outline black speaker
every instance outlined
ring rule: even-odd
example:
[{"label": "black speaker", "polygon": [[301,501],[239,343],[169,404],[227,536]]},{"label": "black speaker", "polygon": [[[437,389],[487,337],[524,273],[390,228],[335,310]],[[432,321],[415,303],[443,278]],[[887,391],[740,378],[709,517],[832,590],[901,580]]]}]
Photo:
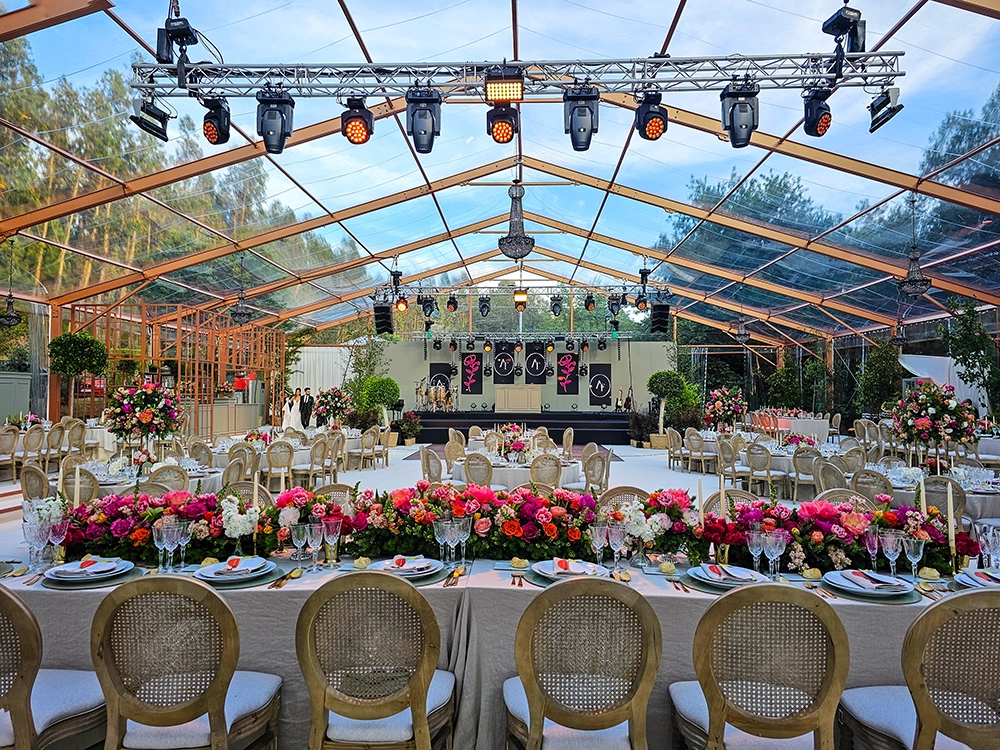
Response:
[{"label": "black speaker", "polygon": [[393,334],[394,330],[393,309],[391,305],[387,304],[376,304],[373,306],[375,331],[376,334]]},{"label": "black speaker", "polygon": [[669,318],[670,308],[669,304],[663,303],[654,303],[651,305],[650,326],[650,333],[670,334],[670,323]]}]

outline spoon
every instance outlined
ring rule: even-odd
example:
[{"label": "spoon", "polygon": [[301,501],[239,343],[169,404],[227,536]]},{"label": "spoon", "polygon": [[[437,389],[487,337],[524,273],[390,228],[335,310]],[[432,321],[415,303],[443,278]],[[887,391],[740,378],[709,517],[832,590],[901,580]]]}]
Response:
[{"label": "spoon", "polygon": [[929,598],[936,600],[940,597],[940,592],[930,584],[924,581],[919,581],[917,584],[919,591]]}]

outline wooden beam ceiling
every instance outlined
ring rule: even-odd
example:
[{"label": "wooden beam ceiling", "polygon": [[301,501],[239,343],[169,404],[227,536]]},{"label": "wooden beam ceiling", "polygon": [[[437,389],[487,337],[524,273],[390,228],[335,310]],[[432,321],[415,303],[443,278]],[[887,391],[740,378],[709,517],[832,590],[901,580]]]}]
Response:
[{"label": "wooden beam ceiling", "polygon": [[109,0],[33,0],[27,6],[0,15],[0,43],[98,12],[106,11],[114,6]]},{"label": "wooden beam ceiling", "polygon": [[1000,0],[935,0],[939,3],[1000,20]]}]

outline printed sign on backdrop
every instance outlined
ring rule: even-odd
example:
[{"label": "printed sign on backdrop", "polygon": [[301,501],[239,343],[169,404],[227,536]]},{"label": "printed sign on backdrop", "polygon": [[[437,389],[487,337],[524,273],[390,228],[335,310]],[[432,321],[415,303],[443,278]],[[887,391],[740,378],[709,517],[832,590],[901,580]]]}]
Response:
[{"label": "printed sign on backdrop", "polygon": [[429,363],[429,386],[443,386],[450,389],[451,367],[450,363]]},{"label": "printed sign on backdrop", "polygon": [[612,401],[611,364],[591,364],[589,368],[589,384],[590,400],[589,402],[591,406],[611,406]]},{"label": "printed sign on backdrop", "polygon": [[527,346],[524,369],[525,369],[525,384],[545,385],[546,381],[545,369],[546,367],[546,360],[544,348],[544,344],[537,342],[529,342]]},{"label": "printed sign on backdrop", "polygon": [[461,393],[469,395],[481,395],[483,391],[483,377],[482,373],[483,365],[482,353],[468,353],[463,356],[461,372]]},{"label": "printed sign on backdrop", "polygon": [[510,385],[514,384],[514,355],[509,349],[508,348],[498,349],[494,359],[494,383],[497,385]]},{"label": "printed sign on backdrop", "polygon": [[577,395],[579,392],[579,375],[578,371],[579,359],[579,355],[576,353],[565,352],[558,355],[556,366],[557,378],[557,393],[561,395]]}]

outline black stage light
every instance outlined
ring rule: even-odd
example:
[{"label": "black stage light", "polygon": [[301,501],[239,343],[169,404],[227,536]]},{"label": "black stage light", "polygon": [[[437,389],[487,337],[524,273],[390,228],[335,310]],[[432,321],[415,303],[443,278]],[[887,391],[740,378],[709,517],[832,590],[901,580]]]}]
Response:
[{"label": "black stage light", "polygon": [[257,92],[257,132],[262,138],[267,152],[274,154],[282,153],[287,138],[293,134],[293,120],[294,100],[288,92],[263,90]]},{"label": "black stage light", "polygon": [[479,310],[482,317],[486,317],[490,314],[491,302],[490,298],[488,295],[484,295],[479,297]]},{"label": "black stage light", "polygon": [[522,352],[524,347],[523,341],[519,340],[514,344],[514,351],[518,353]]},{"label": "black stage light", "polygon": [[596,303],[594,295],[589,292],[585,298],[584,307],[587,311],[593,311],[596,307]]},{"label": "black stage light", "polygon": [[431,317],[437,308],[437,304],[435,298],[430,296],[421,296],[418,300],[418,304],[420,304],[423,314],[427,317]]},{"label": "black stage light", "polygon": [[391,305],[384,303],[373,304],[375,328],[376,334],[394,334],[393,308]]},{"label": "black stage light", "polygon": [[442,341],[439,339],[435,339],[432,346],[434,350],[441,350],[442,348]]},{"label": "black stage light", "polygon": [[348,109],[341,114],[341,131],[351,144],[358,145],[366,143],[374,132],[374,114],[365,106],[365,99],[361,97],[348,97],[347,102]]},{"label": "black stage light", "polygon": [[741,85],[728,84],[720,95],[722,106],[722,125],[729,135],[731,145],[735,148],[743,148],[750,144],[752,132],[756,130],[759,125],[759,103],[756,95],[759,93],[759,85],[750,83]]},{"label": "black stage light", "polygon": [[143,131],[165,142],[168,141],[167,124],[170,114],[156,105],[152,99],[145,99],[137,96],[133,101],[135,113],[128,118]]},{"label": "black stage light", "polygon": [[598,88],[591,86],[583,86],[566,89],[563,94],[564,108],[564,132],[570,135],[572,148],[576,151],[585,151],[589,149],[591,143],[592,135],[598,132],[599,118],[599,106],[600,94]]},{"label": "black stage light", "polygon": [[[483,375],[486,379],[493,376],[493,370],[492,366],[488,363],[484,363],[483,370]],[[473,410],[475,408],[475,404],[473,402],[472,406]]]},{"label": "black stage light", "polygon": [[453,378],[459,374],[459,368],[457,364],[453,363],[450,366],[450,374]]},{"label": "black stage light", "polygon": [[590,347],[589,341],[586,339],[581,340],[580,348],[581,352],[585,352],[589,351]]},{"label": "black stage light", "polygon": [[454,294],[450,294],[448,299],[446,305],[448,312],[456,312],[458,308],[459,304],[457,298]]},{"label": "black stage light", "polygon": [[839,43],[841,38],[846,37],[847,41],[844,52],[851,53],[865,52],[866,23],[861,18],[861,12],[845,5],[824,22],[822,26],[823,32],[837,38]]},{"label": "black stage light", "polygon": [[650,332],[668,334],[670,333],[669,319],[670,307],[667,303],[656,302],[651,305],[650,326]]},{"label": "black stage light", "polygon": [[449,346],[449,350],[453,352],[457,351],[458,347],[458,345],[457,341],[454,337],[450,339]]},{"label": "black stage light", "polygon": [[554,352],[555,348],[555,343],[553,339],[549,339],[545,345],[545,350],[548,352]]},{"label": "black stage light", "polygon": [[568,337],[565,341],[565,345],[566,351],[572,352],[575,348],[575,343],[572,337]]},{"label": "black stage light", "polygon": [[230,137],[230,108],[225,98],[203,99],[203,104],[208,110],[203,119],[203,133],[207,141],[213,145],[219,145],[227,143]]},{"label": "black stage light", "polygon": [[522,101],[524,94],[524,74],[519,68],[510,66],[498,66],[487,70],[485,78],[485,97],[487,102],[491,103],[498,102],[509,103],[513,101]]},{"label": "black stage light", "polygon": [[470,335],[467,339],[466,344],[466,349],[469,351],[475,351],[475,341],[474,337]]},{"label": "black stage light", "polygon": [[888,88],[876,96],[868,108],[871,114],[871,123],[869,132],[873,133],[889,121],[904,108],[904,105],[898,103],[898,99],[900,91],[898,88]]},{"label": "black stage light", "polygon": [[405,295],[400,295],[397,299],[395,303],[395,309],[399,312],[405,312],[408,308],[408,301]]},{"label": "black stage light", "polygon": [[493,346],[492,342],[488,339],[486,339],[483,346],[484,352],[491,352],[493,348]]},{"label": "black stage light", "polygon": [[431,338],[432,336],[431,331],[433,326],[433,322],[428,317],[424,322],[424,328],[425,334],[427,334],[426,338]]},{"label": "black stage light", "polygon": [[554,367],[551,363],[546,365],[544,372],[545,376],[550,378],[554,375],[555,369],[554,371]]},{"label": "black stage light", "polygon": [[487,112],[487,132],[498,144],[505,144],[510,143],[519,131],[519,118],[517,110],[510,107],[498,104]]},{"label": "black stage light", "polygon": [[639,293],[636,297],[635,306],[638,311],[645,311],[648,306],[648,301],[646,295],[643,293]]},{"label": "black stage light", "polygon": [[513,294],[513,299],[515,310],[520,313],[525,311],[528,303],[528,293],[526,289],[516,289]]},{"label": "black stage light", "polygon": [[550,307],[551,311],[554,316],[560,316],[562,311],[562,295],[554,295],[551,299]]},{"label": "black stage light", "polygon": [[173,44],[176,44],[182,48],[182,55],[188,46],[198,45],[199,38],[196,30],[191,27],[187,19],[182,17],[167,17],[163,28],[157,30],[157,40],[156,57],[158,64],[169,65],[174,63]]},{"label": "black stage light", "polygon": [[608,296],[607,305],[608,310],[612,316],[618,315],[621,309],[621,303],[620,298],[616,295]]},{"label": "black stage light", "polygon": [[650,140],[657,140],[666,132],[668,123],[666,110],[661,106],[662,95],[658,92],[646,92],[635,113],[635,128],[643,139]]},{"label": "black stage light", "polygon": [[521,364],[516,364],[513,372],[515,377],[521,377],[523,374],[523,368]]},{"label": "black stage light", "polygon": [[808,135],[815,137],[822,137],[829,129],[832,123],[832,112],[827,100],[832,93],[832,89],[818,89],[810,92],[804,99],[804,132]]},{"label": "black stage light", "polygon": [[442,92],[429,88],[412,87],[406,93],[407,108],[406,113],[406,134],[412,136],[415,150],[419,153],[425,154],[431,152],[435,136],[440,136]]},{"label": "black stage light", "polygon": [[619,332],[620,322],[619,320],[613,318],[608,321],[608,323],[611,328],[613,333],[612,338],[615,338],[617,333]]},{"label": "black stage light", "polygon": [[603,351],[607,349],[607,343],[605,338],[602,337],[598,339],[597,347],[599,351]]},{"label": "black stage light", "polygon": [[585,377],[588,375],[589,371],[588,365],[584,362],[579,364],[578,372],[581,377]]}]

